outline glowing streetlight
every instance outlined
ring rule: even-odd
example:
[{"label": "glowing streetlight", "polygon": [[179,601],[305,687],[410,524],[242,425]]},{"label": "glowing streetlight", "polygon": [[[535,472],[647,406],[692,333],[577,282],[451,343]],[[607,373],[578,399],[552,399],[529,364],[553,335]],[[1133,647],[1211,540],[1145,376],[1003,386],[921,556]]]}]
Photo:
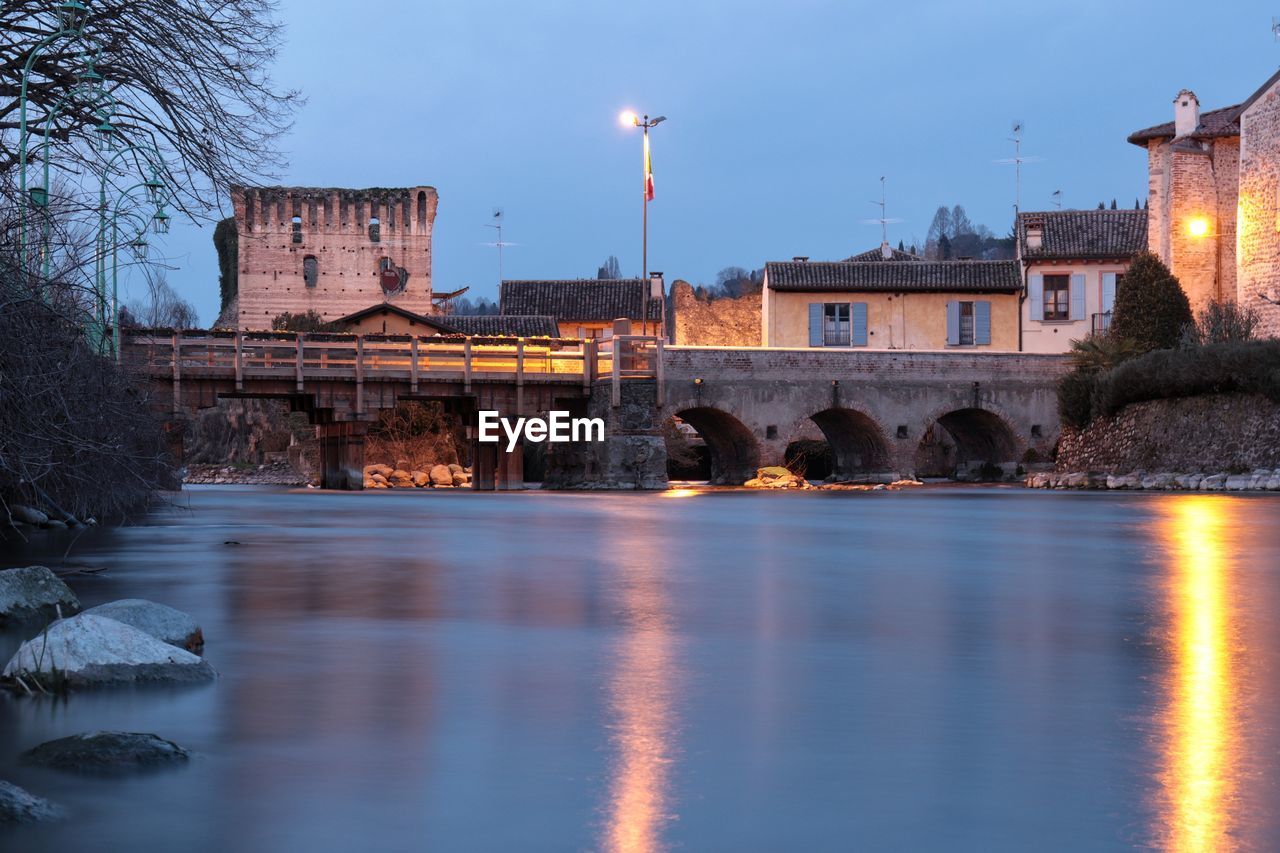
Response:
[{"label": "glowing streetlight", "polygon": [[1188,224],[1188,230],[1191,236],[1196,237],[1206,237],[1209,233],[1209,222],[1207,218],[1203,217],[1193,217]]},{"label": "glowing streetlight", "polygon": [[631,110],[624,110],[619,117],[620,123],[624,126],[634,126],[639,124],[639,116]]},{"label": "glowing streetlight", "polygon": [[[666,120],[666,116],[660,116],[650,119],[648,115],[640,116],[630,111],[624,111],[620,116],[621,123],[643,128],[643,163],[644,177],[642,198],[643,197],[642,279],[649,279],[647,264],[647,206],[654,196],[654,187],[649,139],[649,130]],[[643,305],[642,331],[647,334],[649,290],[646,289]]]}]

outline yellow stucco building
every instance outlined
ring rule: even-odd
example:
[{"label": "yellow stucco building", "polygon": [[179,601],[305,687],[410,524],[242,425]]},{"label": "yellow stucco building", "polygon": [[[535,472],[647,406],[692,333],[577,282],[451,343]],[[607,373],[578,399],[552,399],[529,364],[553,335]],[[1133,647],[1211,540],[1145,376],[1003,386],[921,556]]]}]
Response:
[{"label": "yellow stucco building", "polygon": [[768,347],[841,347],[879,349],[1018,351],[1022,281],[1017,261],[927,261],[886,247],[840,262],[815,262],[802,258],[766,264],[762,304],[762,342]]}]

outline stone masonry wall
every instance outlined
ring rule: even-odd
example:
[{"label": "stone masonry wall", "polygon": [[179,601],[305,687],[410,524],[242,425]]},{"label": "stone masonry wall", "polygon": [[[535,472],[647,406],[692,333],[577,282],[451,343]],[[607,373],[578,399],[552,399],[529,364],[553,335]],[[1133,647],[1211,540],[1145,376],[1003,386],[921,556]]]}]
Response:
[{"label": "stone masonry wall", "polygon": [[[252,188],[237,187],[232,190],[239,245],[238,326],[243,329],[267,329],[274,317],[284,312],[302,313],[312,309],[329,321],[387,300],[418,314],[432,314],[432,231],[439,200],[434,188],[423,186],[402,189]],[[314,259],[315,277],[309,284],[303,275],[309,258]],[[370,238],[371,220],[377,220],[379,240]],[[301,240],[294,243],[296,216]],[[384,287],[384,266],[391,274]]]},{"label": "stone masonry wall", "polygon": [[1280,91],[1275,86],[1247,109],[1241,118],[1243,144],[1241,148],[1239,174],[1239,232],[1238,237],[1239,275],[1236,299],[1257,311],[1262,321],[1262,331],[1265,335],[1280,336],[1280,308],[1262,297],[1270,291],[1280,291],[1280,153]]},{"label": "stone masonry wall", "polygon": [[1150,401],[1127,406],[1113,418],[1097,420],[1081,432],[1063,429],[1056,462],[1058,472],[1095,472],[1125,474],[1137,471],[1196,473],[1241,473],[1261,468],[1280,468],[1280,405],[1258,395],[1206,395],[1197,397]]},{"label": "stone masonry wall", "polygon": [[677,280],[672,287],[671,302],[674,315],[674,343],[678,345],[731,346],[759,346],[761,342],[761,293],[747,294],[736,299],[724,297],[712,300],[698,299],[688,281]]}]

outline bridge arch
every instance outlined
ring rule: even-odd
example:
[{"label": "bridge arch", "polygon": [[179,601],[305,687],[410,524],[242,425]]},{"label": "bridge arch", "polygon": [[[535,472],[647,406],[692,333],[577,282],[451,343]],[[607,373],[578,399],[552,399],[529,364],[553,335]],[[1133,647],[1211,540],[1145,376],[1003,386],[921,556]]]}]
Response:
[{"label": "bridge arch", "polygon": [[987,408],[964,407],[941,412],[928,422],[917,448],[915,458],[916,475],[924,477],[950,477],[955,479],[976,480],[1002,479],[1014,475],[1019,454],[1020,443],[1016,432],[1004,416]]},{"label": "bridge arch", "polygon": [[852,479],[861,475],[888,470],[891,466],[891,452],[880,425],[869,415],[854,409],[832,407],[811,415],[810,420],[818,426],[830,447],[835,477],[842,479]]},{"label": "bridge arch", "polygon": [[707,445],[710,459],[710,482],[714,484],[740,484],[753,477],[759,465],[760,453],[758,442],[750,429],[735,416],[721,409],[708,406],[695,406],[674,412],[678,417],[695,429]]}]

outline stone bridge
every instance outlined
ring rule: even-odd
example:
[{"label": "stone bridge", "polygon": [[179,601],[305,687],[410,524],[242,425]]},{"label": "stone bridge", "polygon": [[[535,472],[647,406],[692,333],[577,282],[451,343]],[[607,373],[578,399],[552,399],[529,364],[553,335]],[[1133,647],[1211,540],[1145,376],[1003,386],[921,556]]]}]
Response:
[{"label": "stone bridge", "polygon": [[698,431],[708,446],[713,482],[739,483],[752,476],[758,466],[785,464],[788,445],[804,439],[826,439],[837,477],[852,479],[903,475],[979,477],[1013,476],[1019,464],[1047,458],[1059,435],[1055,382],[1069,364],[1064,356],[1017,353],[682,347],[667,347],[664,353],[665,378],[659,417],[677,416]]}]

